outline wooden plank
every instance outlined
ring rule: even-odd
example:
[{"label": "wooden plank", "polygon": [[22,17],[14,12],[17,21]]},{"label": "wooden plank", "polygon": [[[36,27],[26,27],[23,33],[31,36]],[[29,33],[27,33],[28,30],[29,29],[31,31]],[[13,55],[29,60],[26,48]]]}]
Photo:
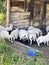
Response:
[{"label": "wooden plank", "polygon": [[[18,28],[23,27],[28,27],[29,23],[29,16],[30,12],[11,12],[11,20],[10,18],[12,25],[13,23],[15,27],[20,27]],[[16,25],[15,26],[15,24],[16,24]]]},{"label": "wooden plank", "polygon": [[27,5],[27,0],[24,0],[24,11],[26,11]]},{"label": "wooden plank", "polygon": [[6,0],[7,2],[7,15],[6,20],[7,20],[6,24],[8,27],[8,25],[10,21],[10,0]]}]

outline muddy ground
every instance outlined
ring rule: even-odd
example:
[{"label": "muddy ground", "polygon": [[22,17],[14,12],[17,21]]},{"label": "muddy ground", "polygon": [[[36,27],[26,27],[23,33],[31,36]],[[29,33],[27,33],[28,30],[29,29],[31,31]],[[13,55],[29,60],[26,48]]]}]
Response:
[{"label": "muddy ground", "polygon": [[[26,42],[19,42],[21,41],[17,42],[19,41],[14,41],[14,43],[9,43],[9,45],[13,47],[16,53],[17,51],[18,54],[22,54],[25,58],[26,60],[30,58],[31,57],[27,55],[27,51],[26,51],[28,46],[34,48],[36,48],[43,52],[43,56],[48,64],[49,64],[49,46],[43,44],[42,43],[40,47],[38,47],[37,43],[33,43],[31,46]],[[27,47],[23,46],[23,44],[27,45]]]}]

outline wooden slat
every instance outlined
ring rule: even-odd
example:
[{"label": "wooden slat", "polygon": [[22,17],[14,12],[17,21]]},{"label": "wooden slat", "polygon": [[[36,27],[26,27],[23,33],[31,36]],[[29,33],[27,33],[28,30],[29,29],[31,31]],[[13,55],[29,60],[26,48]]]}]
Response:
[{"label": "wooden slat", "polygon": [[29,14],[31,13],[27,12],[22,12],[24,13],[16,12],[11,12],[11,23],[14,24],[15,27],[23,28],[24,27],[28,27],[29,23]]}]

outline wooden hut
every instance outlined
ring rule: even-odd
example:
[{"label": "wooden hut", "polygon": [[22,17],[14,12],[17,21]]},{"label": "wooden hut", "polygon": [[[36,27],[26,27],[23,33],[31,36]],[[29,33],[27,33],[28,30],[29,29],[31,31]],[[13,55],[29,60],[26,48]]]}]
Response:
[{"label": "wooden hut", "polygon": [[[17,27],[22,26],[27,27],[31,22],[29,24],[29,18],[30,20],[29,16],[30,18],[30,11],[29,7],[30,3],[31,0],[6,0],[7,2],[7,26],[9,23],[16,24],[16,26],[19,26]],[[33,8],[34,6],[33,10],[35,11],[33,12],[34,16],[33,15],[33,20],[40,20],[42,24],[45,23],[46,19],[45,21],[46,17],[46,6],[48,2],[49,4],[49,0],[32,0],[34,1],[30,4],[34,4]]]}]

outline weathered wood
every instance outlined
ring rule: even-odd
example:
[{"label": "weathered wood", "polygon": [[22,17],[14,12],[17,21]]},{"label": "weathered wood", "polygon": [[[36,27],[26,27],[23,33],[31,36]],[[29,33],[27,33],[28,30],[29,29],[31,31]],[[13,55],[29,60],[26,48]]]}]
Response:
[{"label": "weathered wood", "polygon": [[24,8],[22,8],[18,6],[12,6],[11,8],[11,12],[24,12]]},{"label": "weathered wood", "polygon": [[6,0],[7,2],[7,14],[6,21],[7,19],[6,23],[7,27],[10,22],[10,0]]},{"label": "weathered wood", "polygon": [[20,28],[21,27],[28,27],[29,23],[29,14],[31,13],[27,12],[11,12],[11,20],[10,20],[12,24],[16,24],[16,26]]},{"label": "weathered wood", "polygon": [[27,5],[27,0],[24,0],[24,11],[26,11]]},{"label": "weathered wood", "polygon": [[[34,27],[34,24],[32,20],[34,19],[34,20],[41,20],[41,19],[44,20],[46,15],[46,4],[43,9],[43,7],[44,2],[47,4],[47,3],[49,3],[49,0],[7,0],[7,26],[11,22],[13,23],[14,22],[15,23],[15,21],[19,21],[20,20],[20,22],[16,22],[16,24],[20,25],[21,26],[21,25],[25,25],[28,26],[29,15],[30,15],[30,9],[29,9],[29,5],[31,5],[32,4],[33,8],[31,8],[31,9],[35,9],[32,11],[32,13],[31,13],[32,17],[30,17],[30,20],[31,22],[29,22],[29,25],[30,25],[30,23],[32,23]],[[28,15],[26,12],[28,12],[29,11]],[[10,5],[12,5],[10,9]],[[19,14],[17,14],[15,12],[19,13]],[[30,4],[30,1],[31,1],[31,4]],[[42,21],[42,24],[43,24],[43,21]],[[15,13],[13,14],[13,12]],[[33,19],[31,20],[31,18]],[[35,6],[36,6],[36,9]],[[45,11],[45,14],[44,14]],[[35,1],[33,2],[33,1]],[[10,11],[12,11],[10,12]],[[43,14],[41,15],[41,14]],[[35,17],[35,16],[37,16]],[[41,18],[41,17],[43,17]],[[37,6],[36,5],[37,5]],[[38,6],[39,5],[39,6]],[[45,9],[45,10],[44,9]],[[22,13],[23,12],[23,13]],[[25,12],[25,13],[24,12]],[[12,13],[12,14],[11,13]],[[32,14],[33,14],[33,15]],[[18,16],[19,15],[19,16]]]},{"label": "weathered wood", "polygon": [[46,2],[43,2],[43,6],[42,17],[42,23],[43,21],[42,25],[45,21],[44,21],[46,17]]},{"label": "weathered wood", "polygon": [[24,1],[15,1],[13,0],[11,3],[12,6],[18,6],[21,5],[19,4],[24,5]]}]

